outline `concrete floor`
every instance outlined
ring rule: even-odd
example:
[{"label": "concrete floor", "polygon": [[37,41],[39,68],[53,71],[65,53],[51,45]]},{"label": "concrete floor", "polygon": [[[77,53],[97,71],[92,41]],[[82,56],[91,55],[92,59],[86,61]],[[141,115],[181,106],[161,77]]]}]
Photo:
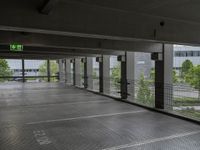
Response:
[{"label": "concrete floor", "polygon": [[121,102],[115,101],[109,98],[101,96],[82,90],[56,83],[28,83],[24,84],[4,84],[0,85],[0,150],[98,150],[102,149],[111,150],[116,150],[120,149],[127,150],[200,150],[200,126],[189,122],[154,112],[149,111],[142,108]]}]

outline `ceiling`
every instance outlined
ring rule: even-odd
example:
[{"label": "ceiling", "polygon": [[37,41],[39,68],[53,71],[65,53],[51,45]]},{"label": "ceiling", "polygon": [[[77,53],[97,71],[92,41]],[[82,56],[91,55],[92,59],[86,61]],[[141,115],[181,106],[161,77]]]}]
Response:
[{"label": "ceiling", "polygon": [[[63,49],[65,49],[66,56],[84,56],[87,54],[91,55],[108,54],[119,55],[123,50],[144,52],[161,51],[161,43],[200,45],[200,0],[114,0],[27,0],[7,0],[0,3],[0,17],[2,18],[0,24],[0,45],[5,46],[14,41],[20,42],[26,46],[38,48],[42,51],[44,47],[44,54],[49,51],[45,50],[51,47],[50,53],[58,54],[63,53]],[[5,48],[0,50],[0,52],[5,53]],[[76,53],[71,53],[70,50],[76,50]],[[34,54],[34,50],[30,51]]]}]

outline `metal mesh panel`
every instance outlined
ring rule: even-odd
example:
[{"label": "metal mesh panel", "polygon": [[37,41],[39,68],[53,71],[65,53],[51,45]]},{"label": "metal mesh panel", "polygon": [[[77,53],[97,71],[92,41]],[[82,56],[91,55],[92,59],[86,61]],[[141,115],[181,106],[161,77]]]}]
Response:
[{"label": "metal mesh panel", "polygon": [[147,106],[151,107],[155,107],[155,87],[154,83],[148,80],[128,80],[128,100],[133,102],[141,104]]},{"label": "metal mesh panel", "polygon": [[[164,109],[169,112],[174,113],[195,119],[200,120],[200,103],[198,90],[195,89],[190,86],[187,86],[183,84],[173,84],[175,85],[165,83],[164,85],[160,84],[164,86],[164,96],[162,92],[158,93],[157,94],[162,98],[164,98],[164,104],[162,104],[162,99],[158,100],[157,104],[158,103],[161,102],[161,105],[164,105]],[[127,100],[133,102],[146,106],[154,108],[155,106],[155,82],[145,79],[139,80],[127,80],[127,92],[128,96]],[[115,97],[121,97],[121,84],[122,84],[119,79],[117,79],[110,77],[104,77],[103,80],[104,93]],[[88,89],[99,92],[100,83],[99,78],[99,76],[91,75],[87,77],[87,81],[92,83],[90,83],[90,87],[87,87]],[[84,87],[84,78],[81,74],[75,76],[81,78],[81,86]],[[71,73],[71,77],[73,78],[73,76]]]},{"label": "metal mesh panel", "polygon": [[187,117],[195,119],[200,120],[200,99],[198,94],[198,90],[197,90],[190,86],[183,84],[175,84],[173,85],[165,84],[165,90],[167,93],[165,99],[165,106],[166,110],[170,111],[174,111],[172,112],[175,113],[183,115]]},{"label": "metal mesh panel", "polygon": [[97,76],[93,76],[89,77],[92,78],[93,86],[93,90],[95,91],[99,91],[99,77]]}]

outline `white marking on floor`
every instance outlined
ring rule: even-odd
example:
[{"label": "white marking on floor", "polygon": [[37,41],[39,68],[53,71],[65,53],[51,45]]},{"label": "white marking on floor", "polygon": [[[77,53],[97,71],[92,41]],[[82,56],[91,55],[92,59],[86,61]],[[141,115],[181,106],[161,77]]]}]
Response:
[{"label": "white marking on floor", "polygon": [[76,120],[83,119],[88,119],[92,118],[105,117],[120,115],[131,114],[146,112],[148,111],[146,110],[141,110],[137,111],[133,111],[125,112],[115,113],[105,114],[97,115],[85,116],[79,117],[69,118],[61,119],[49,120],[34,122],[25,123],[28,125],[38,124],[47,123],[57,122],[66,121]]},{"label": "white marking on floor", "polygon": [[47,145],[52,143],[48,137],[47,138],[46,134],[44,130],[36,130],[38,131],[33,131],[34,137],[35,137],[37,142],[41,145]]},{"label": "white marking on floor", "polygon": [[[58,103],[60,102],[56,103],[48,103],[44,104],[46,103],[42,104],[38,104],[28,105],[23,105],[23,108],[26,108],[39,107],[51,106],[58,105],[70,105],[81,104],[96,103],[106,103],[106,102],[110,103],[114,101],[104,100],[97,100],[95,101],[91,101],[79,102],[81,101],[77,102],[62,102]],[[19,107],[21,107],[20,105]]]},{"label": "white marking on floor", "polygon": [[174,138],[179,138],[193,135],[198,134],[200,133],[200,130],[196,131],[190,132],[179,134],[175,134],[170,136],[159,138],[152,139],[141,142],[135,143],[131,143],[117,146],[103,149],[101,150],[118,150],[128,148],[140,146],[153,143],[158,142],[169,140],[176,139]]}]

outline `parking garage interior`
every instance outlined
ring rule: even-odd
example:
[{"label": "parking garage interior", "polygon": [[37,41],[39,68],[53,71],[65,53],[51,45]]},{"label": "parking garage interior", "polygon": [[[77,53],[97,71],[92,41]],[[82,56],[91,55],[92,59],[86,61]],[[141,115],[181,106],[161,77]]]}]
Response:
[{"label": "parking garage interior", "polygon": [[[200,150],[200,78],[198,70],[200,66],[199,58],[199,18],[198,14],[200,2],[193,0],[186,0],[182,1],[176,0],[165,1],[147,0],[136,1],[130,0],[121,1],[109,0],[28,0],[9,0],[1,2],[0,15],[2,19],[0,23],[0,150],[107,150],[190,150]],[[184,62],[190,60],[191,68],[184,72],[182,70]],[[182,48],[182,52],[177,51]],[[187,59],[181,58],[187,56]]]}]

